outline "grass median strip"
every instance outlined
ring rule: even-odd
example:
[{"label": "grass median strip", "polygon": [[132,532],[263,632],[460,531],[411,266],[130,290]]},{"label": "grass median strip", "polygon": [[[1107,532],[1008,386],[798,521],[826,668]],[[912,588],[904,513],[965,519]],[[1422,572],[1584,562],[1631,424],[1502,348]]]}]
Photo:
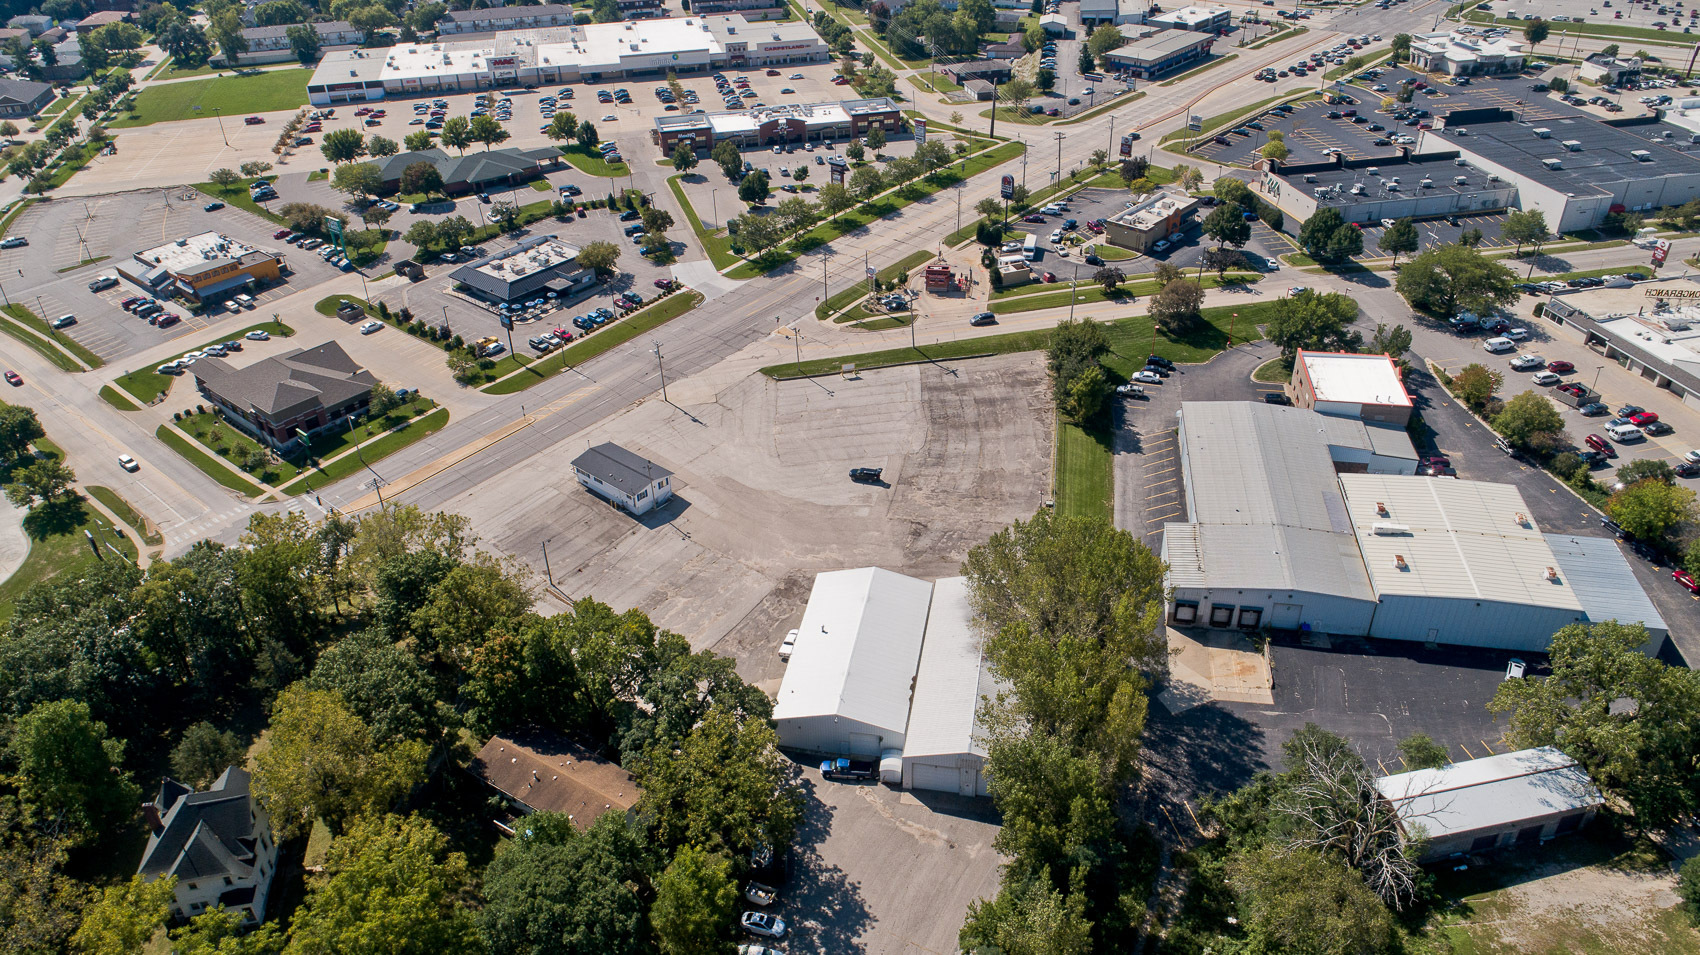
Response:
[{"label": "grass median strip", "polygon": [[76,264],[56,269],[56,273],[63,273],[71,271],[107,260],[111,257],[104,255],[96,257],[85,259]]},{"label": "grass median strip", "polygon": [[15,204],[0,222],[0,236],[7,234],[10,228],[19,215],[38,200],[31,198],[21,200]]},{"label": "grass median strip", "polygon": [[525,373],[514,374],[482,389],[486,394],[501,395],[517,393],[558,373],[567,367],[579,365],[673,319],[690,311],[703,301],[702,293],[694,291],[677,292],[659,302],[621,319],[609,327],[539,360],[528,366]]},{"label": "grass median strip", "polygon": [[608,178],[626,177],[631,171],[625,163],[610,163],[605,161],[600,153],[594,154],[586,147],[581,144],[560,147],[566,161],[579,171],[591,175]]},{"label": "grass median strip", "polygon": [[302,493],[315,479],[325,484],[348,476],[371,464],[441,430],[448,422],[450,415],[447,409],[440,408],[427,415],[361,446],[360,452],[348,454],[313,470],[283,489],[284,493],[292,495]]},{"label": "grass median strip", "polygon": [[11,317],[7,310],[8,317],[0,322],[0,331],[16,339],[41,355],[62,370],[74,373],[86,370],[70,356],[46,339],[36,334]]},{"label": "grass median strip", "polygon": [[[1105,367],[1124,378],[1143,367],[1150,348],[1178,363],[1195,363],[1207,360],[1227,346],[1230,333],[1237,344],[1262,338],[1257,326],[1267,320],[1275,304],[1269,302],[1204,309],[1200,321],[1188,330],[1174,335],[1155,329],[1148,315],[1139,315],[1102,322],[1111,350],[1102,360]],[[761,373],[777,379],[837,373],[843,364],[853,364],[859,370],[926,361],[938,361],[1043,350],[1049,341],[1048,328],[939,342],[916,348],[909,347],[775,364],[761,369]]]},{"label": "grass median strip", "polygon": [[169,425],[161,424],[156,431],[156,437],[173,450],[216,482],[249,498],[263,493],[264,489],[238,474],[225,467],[217,460],[201,450],[194,442],[180,434]]},{"label": "grass median strip", "polygon": [[[145,405],[153,403],[166,393],[177,376],[158,373],[155,367],[132,371],[116,379],[115,384]],[[267,321],[219,336],[164,360],[161,364],[176,360],[191,351],[204,349],[208,345],[244,338],[250,331],[264,331],[274,337],[290,337],[294,329],[280,322]],[[245,342],[245,347],[256,347],[264,343]]]},{"label": "grass median strip", "polygon": [[[1052,291],[1013,296],[992,302],[991,309],[995,314],[1009,314],[1070,305],[1070,288],[1065,285]],[[1082,283],[1078,288],[1077,304],[1120,300],[1136,296],[1155,294],[1161,288],[1156,281],[1138,281],[1121,284],[1112,296],[1099,286]],[[1203,278],[1202,285],[1207,289],[1224,285],[1249,284],[1255,277],[1245,276],[1218,281],[1214,275]]]},{"label": "grass median strip", "polygon": [[90,369],[102,367],[105,363],[98,355],[69,336],[51,328],[50,324],[25,306],[14,303],[3,308],[6,313],[39,334],[46,336],[47,340],[56,347],[68,352]]},{"label": "grass median strip", "polygon": [[686,196],[680,183],[680,176],[673,176],[666,181],[682,208],[693,232],[716,268],[722,270],[732,267],[741,261],[739,257],[730,251],[730,237],[719,234],[719,230],[706,229]]},{"label": "grass median strip", "polygon": [[121,411],[135,411],[140,410],[136,404],[110,385],[103,385],[99,391],[99,396],[109,404]]},{"label": "grass median strip", "polygon": [[1239,54],[1227,54],[1205,65],[1195,68],[1175,77],[1160,83],[1161,87],[1169,87],[1196,76],[1237,58]]},{"label": "grass median strip", "polygon": [[149,546],[161,546],[164,542],[163,537],[144,516],[137,511],[121,496],[111,489],[101,486],[88,486],[84,489],[102,505],[137,532],[142,535],[143,542]]},{"label": "grass median strip", "polygon": [[[867,282],[863,280],[834,294],[815,309],[817,319],[824,320],[834,313],[849,307],[862,297],[868,294]],[[876,272],[876,279],[881,282],[893,281],[902,273],[909,271],[934,258],[935,252],[924,250],[913,253],[898,262]]]},{"label": "grass median strip", "polygon": [[276,182],[276,175],[243,179],[226,187],[210,182],[201,182],[193,184],[193,188],[209,198],[240,208],[276,224],[281,225],[286,224],[283,217],[270,212],[252,199],[249,187],[254,183],[262,180]]},{"label": "grass median strip", "polygon": [[1194,131],[1187,128],[1172,131],[1160,138],[1159,145],[1190,139],[1205,138],[1219,128],[1232,124],[1244,117],[1279,102],[1293,98],[1294,94],[1289,93],[1270,97],[1222,114],[1206,118],[1202,121],[1200,130]]},{"label": "grass median strip", "polygon": [[113,128],[137,127],[163,122],[219,117],[224,120],[238,120],[247,114],[290,110],[307,104],[306,81],[309,74],[296,69],[282,69],[248,74],[149,86],[136,94],[133,107],[109,125]]},{"label": "grass median strip", "polygon": [[[1088,427],[1058,417],[1055,488],[1056,507],[1060,515],[1110,520],[1113,516],[1113,480],[1111,436],[1103,421],[1095,420]],[[1108,418],[1108,409],[1098,417]],[[1121,400],[1113,395],[1109,400]]]}]

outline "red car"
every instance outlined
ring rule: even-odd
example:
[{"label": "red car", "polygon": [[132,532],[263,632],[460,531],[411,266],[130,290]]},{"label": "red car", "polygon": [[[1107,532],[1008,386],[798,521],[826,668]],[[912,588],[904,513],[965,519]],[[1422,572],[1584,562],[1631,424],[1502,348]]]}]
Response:
[{"label": "red car", "polygon": [[1047,221],[1045,216],[1040,214],[1031,214],[1023,217],[1023,221],[1031,223],[1044,223]]},{"label": "red car", "polygon": [[1629,420],[1637,426],[1642,427],[1657,422],[1659,419],[1658,413],[1647,411],[1634,414],[1630,416]]},{"label": "red car", "polygon": [[303,133],[314,133],[322,131],[322,124],[315,122],[309,124],[303,128]]},{"label": "red car", "polygon": [[1046,272],[1042,273],[1041,280],[1046,283],[1053,283],[1057,280],[1053,272]]},{"label": "red car", "polygon": [[1678,583],[1688,589],[1691,593],[1700,594],[1700,586],[1687,571],[1680,569],[1672,570],[1672,578]]},{"label": "red car", "polygon": [[782,74],[776,69],[770,69],[766,70],[766,76],[778,76]]},{"label": "red car", "polygon": [[552,329],[552,333],[559,337],[564,342],[570,342],[575,338],[574,334],[565,327],[556,327]]},{"label": "red car", "polygon": [[4,374],[5,380],[14,387],[21,386],[23,382],[22,378],[14,371],[8,370]]},{"label": "red car", "polygon": [[376,109],[371,111],[371,116],[378,117],[383,117],[387,115],[386,109]]},{"label": "red car", "polygon": [[257,125],[265,123],[265,118],[258,116],[249,116],[244,119],[244,123],[247,125]]},{"label": "red car", "polygon": [[355,116],[364,116],[369,114],[372,112],[372,108],[368,107],[363,107],[355,111]]},{"label": "red car", "polygon": [[286,228],[285,229],[281,229],[274,233],[273,238],[276,239],[282,239],[291,234],[291,230]]},{"label": "red car", "polygon": [[1557,374],[1567,374],[1574,371],[1574,366],[1570,361],[1556,360],[1548,363],[1547,367],[1548,371]]},{"label": "red car", "polygon": [[1601,436],[1594,434],[1587,434],[1584,439],[1585,443],[1594,450],[1599,452],[1609,458],[1614,458],[1618,455],[1614,447]]}]

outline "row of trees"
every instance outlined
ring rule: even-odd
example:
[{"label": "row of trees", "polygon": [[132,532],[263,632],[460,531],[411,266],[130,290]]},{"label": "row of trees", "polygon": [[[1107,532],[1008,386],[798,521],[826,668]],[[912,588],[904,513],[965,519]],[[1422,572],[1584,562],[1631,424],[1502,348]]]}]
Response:
[{"label": "row of trees", "polygon": [[[321,821],[334,835],[328,858],[286,934],[273,927],[229,941],[225,913],[208,913],[177,932],[177,951],[246,953],[347,951],[540,952],[593,943],[602,951],[730,952],[736,894],[751,848],[789,845],[802,809],[793,766],[777,753],[767,695],[739,679],[730,660],[699,651],[634,610],[622,614],[587,598],[555,617],[535,614],[529,577],[513,563],[479,551],[464,518],[397,507],[363,518],[311,522],[299,515],[256,515],[236,548],[204,542],[145,571],[112,559],[35,586],[21,596],[0,651],[0,756],[6,797],[0,805],[0,934],[14,951],[62,950],[73,931],[85,952],[137,951],[164,921],[169,888],[135,881],[99,892],[71,877],[82,856],[109,858],[130,835],[142,791],[134,780],[154,778],[167,761],[175,778],[200,786],[242,757],[259,719],[269,745],[254,761],[254,788],[282,838],[296,838]],[[432,800],[485,735],[520,725],[563,732],[619,761],[636,775],[646,794],[631,821],[614,812],[585,834],[564,817],[534,816],[482,873],[463,854],[486,828],[484,801]],[[0,415],[1,437],[30,431]]]},{"label": "row of trees", "polygon": [[1150,868],[1146,837],[1119,819],[1114,807],[1134,771],[1146,715],[1148,673],[1162,664],[1166,650],[1160,627],[1163,610],[1162,564],[1138,539],[1103,520],[1058,516],[1045,510],[1028,522],[1018,522],[971,550],[963,566],[973,610],[986,636],[983,652],[1004,689],[982,703],[991,791],[1004,822],[993,844],[1007,860],[997,897],[972,903],[959,940],[967,952],[1012,955],[1079,955],[1086,952],[1124,950],[1143,918]]},{"label": "row of trees", "polygon": [[876,3],[870,10],[870,25],[890,46],[899,57],[906,59],[926,59],[949,55],[970,55],[977,52],[980,36],[993,30],[996,24],[996,12],[990,0],[962,0],[953,11],[947,10],[936,0],[916,0],[892,15],[884,3]]}]

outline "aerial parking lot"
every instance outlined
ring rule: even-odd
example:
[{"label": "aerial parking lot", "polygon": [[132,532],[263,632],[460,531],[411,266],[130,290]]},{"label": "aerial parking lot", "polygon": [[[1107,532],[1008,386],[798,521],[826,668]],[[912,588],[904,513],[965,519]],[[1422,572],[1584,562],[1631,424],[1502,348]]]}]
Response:
[{"label": "aerial parking lot", "polygon": [[[1629,27],[1670,33],[1670,43],[1682,43],[1686,39],[1682,34],[1700,31],[1700,6],[1692,2],[1638,2],[1634,0],[1544,0],[1539,5],[1520,4],[1512,0],[1497,0],[1475,7],[1473,11],[1504,19],[1517,15],[1525,17],[1538,14],[1548,20],[1551,31],[1556,36],[1571,22],[1604,27]],[[1514,24],[1498,24],[1503,29],[1520,29]],[[1471,26],[1479,30],[1485,27],[1478,23]]]}]

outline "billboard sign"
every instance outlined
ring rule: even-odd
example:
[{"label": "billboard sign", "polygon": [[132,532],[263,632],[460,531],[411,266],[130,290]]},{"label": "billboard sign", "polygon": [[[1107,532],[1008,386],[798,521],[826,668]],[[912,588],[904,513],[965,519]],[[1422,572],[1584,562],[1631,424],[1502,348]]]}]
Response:
[{"label": "billboard sign", "polygon": [[917,117],[913,119],[914,140],[918,145],[925,144],[927,135],[927,124],[925,118]]},{"label": "billboard sign", "polygon": [[335,244],[340,248],[344,248],[343,225],[341,220],[332,216],[324,216],[324,229],[332,238]]},{"label": "billboard sign", "polygon": [[502,328],[511,331],[513,327],[513,320],[511,316],[507,314],[502,314],[499,318],[499,322]]},{"label": "billboard sign", "polygon": [[1124,135],[1120,141],[1120,155],[1124,158],[1131,157],[1133,149],[1133,140],[1131,135]]},{"label": "billboard sign", "polygon": [[846,175],[847,166],[834,163],[829,165],[831,183],[837,185],[843,185]]},{"label": "billboard sign", "polygon": [[1004,200],[1009,200],[1013,199],[1015,182],[1013,175],[1006,174],[1002,176],[1001,185],[1001,195]]},{"label": "billboard sign", "polygon": [[1670,242],[1665,239],[1659,239],[1654,243],[1652,251],[1652,263],[1656,266],[1660,266],[1664,265],[1667,259],[1670,247]]},{"label": "billboard sign", "polygon": [[1189,114],[1188,129],[1192,131],[1200,131],[1202,128],[1203,117],[1198,114]]}]

